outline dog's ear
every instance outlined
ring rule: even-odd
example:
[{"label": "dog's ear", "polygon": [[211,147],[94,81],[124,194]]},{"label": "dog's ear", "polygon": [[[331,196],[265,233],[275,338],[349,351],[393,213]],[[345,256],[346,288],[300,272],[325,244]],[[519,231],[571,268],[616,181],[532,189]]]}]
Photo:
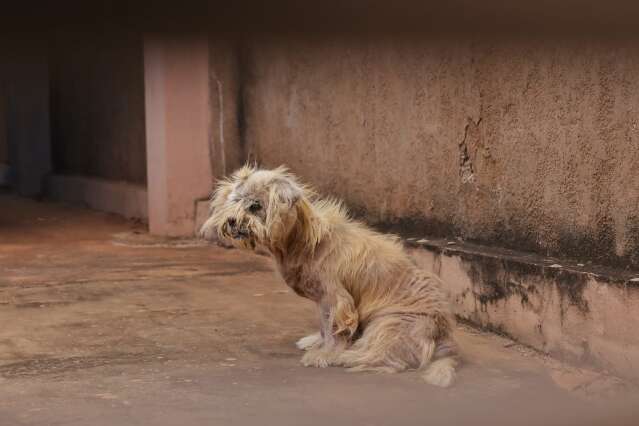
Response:
[{"label": "dog's ear", "polygon": [[301,186],[292,179],[288,177],[278,177],[271,182],[272,190],[276,193],[278,197],[280,202],[286,203],[290,206],[292,206],[303,196],[304,192]]}]

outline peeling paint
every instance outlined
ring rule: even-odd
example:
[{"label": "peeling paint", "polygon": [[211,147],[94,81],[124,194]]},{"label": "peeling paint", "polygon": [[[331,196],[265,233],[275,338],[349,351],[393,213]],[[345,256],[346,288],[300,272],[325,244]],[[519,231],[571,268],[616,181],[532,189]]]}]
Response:
[{"label": "peeling paint", "polygon": [[481,117],[475,122],[469,117],[464,129],[464,135],[462,140],[459,144],[460,156],[460,176],[463,184],[471,183],[475,183],[475,174],[473,162],[467,142],[469,132],[469,128],[473,127],[475,131],[481,122]]}]

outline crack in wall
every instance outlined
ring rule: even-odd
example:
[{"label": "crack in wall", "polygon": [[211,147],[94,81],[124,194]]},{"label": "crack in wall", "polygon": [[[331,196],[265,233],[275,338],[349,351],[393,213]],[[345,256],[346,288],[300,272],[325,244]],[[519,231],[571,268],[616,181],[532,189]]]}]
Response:
[{"label": "crack in wall", "polygon": [[476,129],[481,121],[481,117],[475,122],[472,118],[468,117],[467,122],[464,128],[464,134],[463,138],[459,144],[460,156],[460,175],[462,184],[474,183],[475,179],[475,171],[473,161],[470,156],[467,141],[470,126],[473,125]]}]

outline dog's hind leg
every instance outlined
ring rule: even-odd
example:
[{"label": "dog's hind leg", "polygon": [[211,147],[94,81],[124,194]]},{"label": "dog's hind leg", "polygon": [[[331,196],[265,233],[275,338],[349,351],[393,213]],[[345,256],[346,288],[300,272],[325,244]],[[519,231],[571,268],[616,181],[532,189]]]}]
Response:
[{"label": "dog's hind leg", "polygon": [[336,363],[348,367],[350,371],[397,372],[409,369],[425,370],[422,376],[429,384],[441,386],[448,386],[453,382],[456,363],[455,349],[454,345],[439,343],[437,337],[436,321],[432,317],[408,314],[381,316],[365,326],[362,336],[351,347],[340,354]]},{"label": "dog's hind leg", "polygon": [[338,362],[352,371],[397,372],[416,367],[419,363],[421,357],[414,341],[407,332],[411,325],[410,321],[405,321],[402,316],[386,316],[371,321],[364,329],[361,337],[355,341],[351,347],[340,354]]}]

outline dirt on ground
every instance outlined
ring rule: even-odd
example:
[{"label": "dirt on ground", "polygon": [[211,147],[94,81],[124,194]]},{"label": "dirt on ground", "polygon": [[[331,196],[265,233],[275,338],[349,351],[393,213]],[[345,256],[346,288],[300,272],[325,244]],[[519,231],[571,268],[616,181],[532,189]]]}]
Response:
[{"label": "dirt on ground", "polygon": [[458,333],[465,360],[456,384],[447,390],[429,386],[414,372],[391,375],[348,373],[340,368],[315,369],[301,367],[295,341],[318,328],[313,304],[293,294],[275,273],[268,257],[211,246],[195,240],[167,240],[147,235],[143,226],[114,216],[65,205],[27,200],[6,194],[0,195],[0,426],[29,425],[332,425],[634,425],[639,412],[634,385],[599,371],[570,366],[530,350],[505,338],[460,324]]}]

